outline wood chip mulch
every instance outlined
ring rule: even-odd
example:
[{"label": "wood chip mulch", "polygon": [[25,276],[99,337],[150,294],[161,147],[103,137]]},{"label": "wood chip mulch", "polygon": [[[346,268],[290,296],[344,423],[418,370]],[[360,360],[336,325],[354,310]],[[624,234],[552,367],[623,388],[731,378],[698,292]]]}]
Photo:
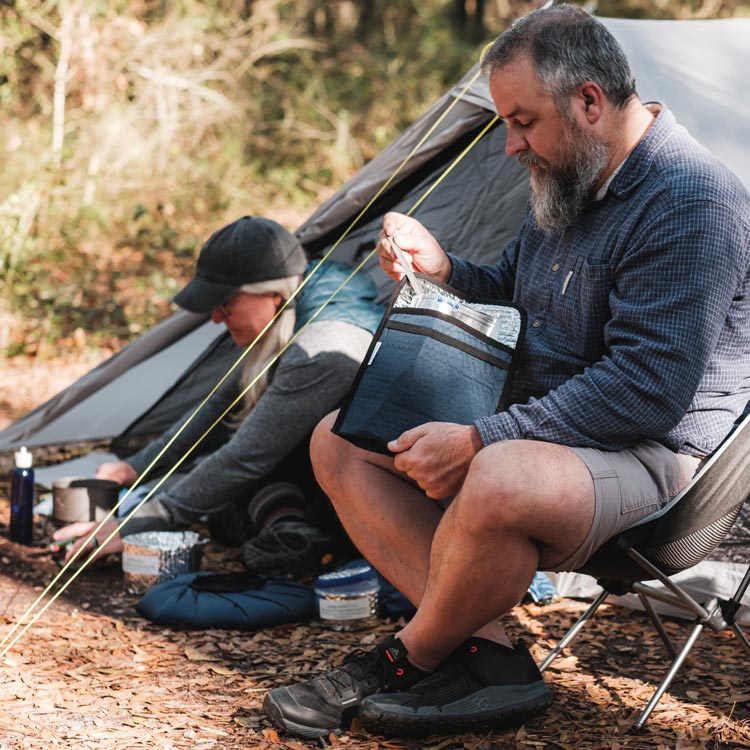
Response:
[{"label": "wood chip mulch", "polygon": [[[0,659],[0,750],[54,748],[207,750],[344,747],[354,750],[408,749],[441,750],[508,750],[522,748],[573,750],[714,750],[750,748],[750,660],[730,633],[703,632],[690,658],[641,733],[631,727],[668,665],[663,646],[644,614],[605,605],[589,627],[545,675],[556,696],[551,709],[525,724],[501,731],[414,740],[388,740],[368,734],[360,728],[313,743],[282,735],[269,724],[260,707],[268,688],[310,677],[339,662],[352,648],[368,648],[398,625],[384,620],[374,631],[341,634],[305,622],[249,633],[234,631],[177,631],[152,625],[134,612],[137,597],[126,593],[117,561],[96,565],[75,580]],[[0,484],[0,641],[11,642],[6,636],[60,570],[53,560],[36,549],[15,545],[8,540],[7,484]],[[512,634],[525,638],[538,662],[587,604],[563,599],[547,606],[523,605],[514,609],[507,623]],[[208,569],[237,568],[237,553],[211,544],[205,558]],[[668,630],[678,639],[687,632],[684,622],[668,620]]]}]

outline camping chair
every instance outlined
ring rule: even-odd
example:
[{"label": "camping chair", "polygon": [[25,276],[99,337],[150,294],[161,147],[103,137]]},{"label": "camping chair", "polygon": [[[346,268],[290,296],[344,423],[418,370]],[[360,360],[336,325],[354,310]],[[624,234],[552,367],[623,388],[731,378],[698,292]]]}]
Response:
[{"label": "camping chair", "polygon": [[[636,593],[673,658],[671,666],[635,725],[639,729],[643,727],[653,709],[669,686],[705,626],[718,631],[731,628],[745,650],[750,656],[750,641],[735,620],[743,596],[750,583],[750,565],[737,591],[728,601],[715,597],[703,603],[698,602],[669,577],[700,562],[722,541],[734,523],[744,502],[750,495],[750,403],[732,432],[706,462],[689,484],[662,509],[642,520],[639,524],[605,543],[578,571],[595,577],[603,590],[541,664],[540,671],[545,670],[591,618],[609,594]],[[653,605],[654,600],[664,602],[692,614],[693,627],[681,650],[676,649]],[[657,580],[668,590],[662,591],[642,582]]]}]

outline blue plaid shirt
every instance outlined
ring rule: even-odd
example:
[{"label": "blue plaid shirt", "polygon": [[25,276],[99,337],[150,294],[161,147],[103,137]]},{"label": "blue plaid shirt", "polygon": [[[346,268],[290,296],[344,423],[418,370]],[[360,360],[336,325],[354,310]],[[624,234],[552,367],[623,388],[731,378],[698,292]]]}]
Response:
[{"label": "blue plaid shirt", "polygon": [[571,228],[551,235],[538,230],[530,212],[516,239],[509,244],[497,265],[480,266],[454,256],[451,285],[473,298],[511,299],[527,311],[528,325],[519,368],[512,384],[508,410],[475,421],[485,444],[508,439],[534,439],[568,445],[617,450],[649,437],[678,452],[704,456],[718,445],[750,398],[750,197],[737,178],[691,138],[665,107],[613,179],[603,199],[591,203]]}]

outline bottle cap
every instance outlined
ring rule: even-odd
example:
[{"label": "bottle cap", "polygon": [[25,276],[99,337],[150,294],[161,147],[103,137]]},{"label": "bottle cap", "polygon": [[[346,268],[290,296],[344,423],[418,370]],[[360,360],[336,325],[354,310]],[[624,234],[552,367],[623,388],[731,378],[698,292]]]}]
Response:
[{"label": "bottle cap", "polygon": [[32,466],[33,459],[32,455],[25,446],[20,448],[20,450],[15,453],[15,464],[16,468],[27,469]]},{"label": "bottle cap", "polygon": [[329,573],[322,574],[315,579],[314,586],[321,589],[326,589],[349,585],[356,584],[366,581],[378,582],[377,574],[371,566],[367,565],[340,569]]}]

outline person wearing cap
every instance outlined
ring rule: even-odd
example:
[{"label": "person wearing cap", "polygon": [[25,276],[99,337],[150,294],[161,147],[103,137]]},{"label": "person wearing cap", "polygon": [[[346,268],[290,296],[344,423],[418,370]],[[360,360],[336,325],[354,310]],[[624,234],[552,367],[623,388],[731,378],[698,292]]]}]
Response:
[{"label": "person wearing cap", "polygon": [[[211,533],[221,542],[242,545],[244,563],[254,573],[306,576],[315,573],[345,542],[332,538],[340,528],[313,476],[309,460],[309,436],[319,420],[340,403],[356,373],[384,311],[375,301],[376,287],[366,275],[356,275],[322,308],[351,272],[349,267],[328,261],[312,274],[317,263],[309,263],[299,241],[282,226],[266,218],[245,216],[215,232],[201,250],[194,276],[173,300],[188,312],[210,315],[213,323],[222,324],[240,349],[256,342],[244,361],[187,425],[183,426],[192,409],[169,430],[126,460],[101,464],[95,476],[132,485],[170,441],[174,440],[145,478],[148,483],[167,473],[211,426],[246,387],[252,384],[238,405],[197,448],[208,452],[186,473],[172,475],[109,542],[96,550],[100,555],[122,551],[122,534],[181,528],[206,515]],[[57,531],[54,538],[87,537],[95,524],[73,524]],[[276,355],[297,331],[298,336],[273,364]],[[291,305],[283,306],[305,279]],[[108,529],[102,529],[97,537],[108,537]],[[69,558],[77,547],[68,548]]]}]

